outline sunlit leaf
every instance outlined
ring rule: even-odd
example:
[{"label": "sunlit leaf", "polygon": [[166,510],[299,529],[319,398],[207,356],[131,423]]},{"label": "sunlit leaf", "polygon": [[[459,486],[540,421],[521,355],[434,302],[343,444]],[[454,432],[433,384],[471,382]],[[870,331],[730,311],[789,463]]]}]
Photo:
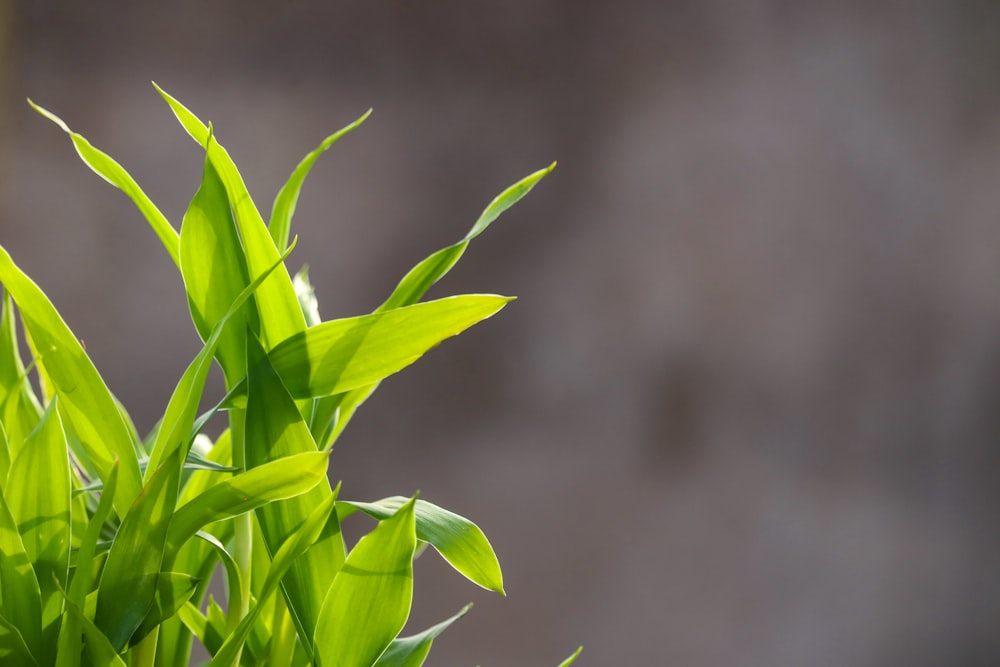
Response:
[{"label": "sunlit leaf", "polygon": [[[482,530],[466,518],[423,500],[418,500],[416,504],[416,533],[418,538],[431,544],[457,571],[484,588],[504,594],[503,583],[500,566],[494,551]],[[391,516],[410,500],[396,495],[373,503],[342,501],[337,506],[348,506],[359,509],[382,521]]]},{"label": "sunlit leaf", "polygon": [[280,343],[268,355],[270,362],[293,398],[307,398],[332,394],[368,385],[400,370],[418,359],[432,347],[496,313],[513,299],[494,295],[462,295],[364,316],[334,320],[315,326]]},{"label": "sunlit leaf", "polygon": [[[94,560],[102,527],[113,511],[113,500],[118,477],[119,465],[117,461],[113,464],[104,492],[101,496],[97,508],[87,525],[85,534],[82,538],[77,559],[78,565],[69,588],[68,599],[79,607],[83,605],[92,585],[91,567],[86,566]],[[81,645],[79,620],[73,614],[64,617],[58,640],[58,650],[57,667],[74,667],[78,666]]]},{"label": "sunlit leaf", "polygon": [[109,390],[81,345],[43,292],[14,263],[7,252],[0,246],[0,279],[17,303],[25,326],[40,357],[39,362],[44,368],[59,397],[60,414],[68,419],[102,478],[106,480],[115,457],[121,461],[120,477],[115,502],[119,515],[123,516],[141,488],[141,484],[137,458],[130,433]]},{"label": "sunlit leaf", "polygon": [[342,129],[326,138],[316,149],[308,154],[297,166],[288,180],[278,193],[273,205],[269,226],[269,230],[275,245],[279,250],[287,246],[291,221],[302,186],[315,161],[338,140],[361,125],[371,113],[370,109],[359,118]]},{"label": "sunlit leaf", "polygon": [[180,450],[175,451],[150,479],[143,491],[124,518],[113,543],[99,584],[96,613],[93,621],[107,637],[116,650],[121,650],[143,620],[152,605],[166,542],[167,532],[177,495]]},{"label": "sunlit leaf", "polygon": [[59,587],[65,587],[69,571],[70,551],[71,486],[67,443],[53,399],[38,426],[27,439],[24,446],[12,465],[10,477],[4,491],[11,511],[17,521],[24,546],[35,571],[40,588],[42,606],[43,652],[36,657],[46,665],[53,661],[59,628],[57,621],[62,612],[62,598]]},{"label": "sunlit leaf", "polygon": [[354,667],[374,664],[403,628],[409,615],[413,589],[413,559],[416,542],[414,515],[415,500],[411,500],[400,508],[392,517],[380,522],[372,532],[362,538],[348,556],[327,593],[318,622],[314,641],[319,667]]},{"label": "sunlit leaf", "polygon": [[[248,341],[249,390],[245,420],[245,464],[252,470],[302,456],[315,456],[317,448],[303,419],[290,395],[270,364],[261,346],[251,337]],[[326,591],[345,558],[345,549],[336,513],[332,513],[324,531],[309,551],[292,565],[282,581],[282,589],[294,622],[307,649],[311,653],[311,640]],[[315,508],[334,494],[324,476],[323,480],[303,495],[269,504],[255,511],[268,552],[273,554],[303,522]]]},{"label": "sunlit leaf", "polygon": [[373,667],[421,667],[431,649],[433,641],[454,622],[466,614],[472,605],[470,604],[462,608],[459,612],[442,622],[418,634],[393,640],[385,651],[379,658]]},{"label": "sunlit leaf", "polygon": [[561,663],[560,663],[559,667],[568,667],[573,664],[582,652],[583,648],[581,645],[577,650]]},{"label": "sunlit leaf", "polygon": [[302,525],[281,547],[273,557],[272,564],[257,604],[226,639],[222,646],[214,656],[208,667],[221,667],[230,665],[239,653],[260,613],[264,601],[275,592],[281,579],[295,560],[308,550],[320,535],[333,511],[336,497],[335,492],[329,499],[317,507]]},{"label": "sunlit leaf", "polygon": [[[254,203],[236,166],[227,152],[215,139],[208,127],[176,99],[157,87],[160,93],[187,132],[206,150],[208,157],[224,185],[244,249],[250,276],[254,278],[266,271],[273,265],[280,255]],[[255,296],[261,318],[262,336],[268,347],[306,328],[288,271],[283,267],[276,271],[263,283]]]},{"label": "sunlit leaf", "polygon": [[179,266],[178,251],[178,234],[165,217],[142,190],[128,172],[106,154],[92,146],[82,135],[74,132],[57,116],[28,100],[29,104],[39,113],[54,123],[69,135],[78,154],[85,164],[110,184],[120,189],[130,198],[147,220],[174,262]]},{"label": "sunlit leaf", "polygon": [[3,602],[3,613],[7,621],[18,630],[27,649],[34,657],[42,654],[41,600],[38,582],[29,557],[19,534],[15,519],[8,506],[2,489],[0,489],[0,598]]},{"label": "sunlit leaf", "polygon": [[177,510],[172,519],[168,536],[169,549],[174,550],[178,548],[204,526],[212,522],[236,516],[276,500],[280,500],[300,495],[311,489],[326,478],[328,452],[312,452],[279,459],[228,478],[215,484]]}]

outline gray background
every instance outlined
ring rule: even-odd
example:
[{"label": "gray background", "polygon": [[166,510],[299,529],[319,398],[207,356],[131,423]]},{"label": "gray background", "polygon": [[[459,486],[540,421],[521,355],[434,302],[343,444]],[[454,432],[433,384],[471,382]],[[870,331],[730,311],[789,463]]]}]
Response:
[{"label": "gray background", "polygon": [[361,314],[378,304],[412,263],[461,237],[484,205],[506,185],[557,158],[559,168],[479,241],[434,295],[488,290],[521,297],[500,316],[449,342],[382,387],[339,442],[330,473],[358,500],[414,491],[476,519],[490,536],[505,568],[509,599],[480,592],[428,554],[419,561],[413,629],[429,625],[474,599],[474,611],[437,642],[430,665],[553,666],[581,642],[587,646],[581,665],[789,666],[994,665],[1000,662],[1000,536],[996,530],[1000,373],[1000,9],[992,2],[580,2],[287,2],[61,3],[0,0],[0,241],[50,295],[144,430],[152,425],[198,344],[173,265],[130,202],[79,164],[64,134],[28,109],[26,95],[54,111],[128,168],[176,225],[198,183],[202,157],[147,82],[153,78],[216,127],[264,212],[295,163],[322,138],[373,106],[374,116],[321,160],[307,183],[293,228],[302,239],[290,262],[310,264],[325,318]]}]

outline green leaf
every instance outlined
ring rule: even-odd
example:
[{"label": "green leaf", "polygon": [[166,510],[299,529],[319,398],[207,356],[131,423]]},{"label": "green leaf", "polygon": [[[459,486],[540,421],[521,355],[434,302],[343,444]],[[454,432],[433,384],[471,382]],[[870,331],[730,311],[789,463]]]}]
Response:
[{"label": "green leaf", "polygon": [[160,572],[156,582],[156,588],[151,609],[132,638],[133,645],[145,637],[165,620],[175,615],[179,609],[190,599],[199,583],[199,579],[188,574],[175,572]]},{"label": "green leaf", "polygon": [[[249,375],[247,380],[249,389],[245,421],[245,464],[255,470],[294,457],[316,455],[316,445],[293,400],[270,364],[260,344],[251,336],[247,342]],[[312,652],[311,641],[325,593],[345,558],[345,549],[337,517],[334,512],[323,532],[306,554],[292,565],[282,582],[282,589],[295,625],[308,652]],[[273,554],[303,522],[315,507],[328,500],[334,493],[325,479],[304,495],[269,504],[256,510],[256,515],[269,553]]]},{"label": "green leaf", "polygon": [[54,123],[70,136],[74,146],[81,159],[96,173],[109,183],[120,189],[130,198],[147,220],[174,262],[179,266],[178,249],[178,235],[169,222],[143,191],[127,171],[106,154],[92,146],[82,135],[74,132],[59,118],[50,112],[35,104],[29,98],[28,103],[40,114]]},{"label": "green leaf", "polygon": [[[115,460],[110,473],[104,491],[101,495],[97,508],[87,525],[85,533],[81,540],[77,560],[78,564],[69,589],[68,598],[79,607],[85,604],[86,595],[91,591],[92,577],[92,569],[86,565],[94,560],[102,528],[110,516],[113,509],[113,502],[120,464]],[[81,648],[80,624],[76,616],[71,614],[64,617],[58,640],[57,667],[78,667]]]},{"label": "green leaf", "polygon": [[387,649],[379,658],[373,667],[421,667],[432,646],[433,640],[453,623],[466,614],[472,605],[468,604],[457,613],[448,619],[418,634],[393,640]]},{"label": "green leaf", "polygon": [[42,608],[42,653],[36,656],[45,664],[52,664],[59,630],[58,620],[62,613],[62,599],[59,588],[66,585],[69,572],[70,549],[71,487],[67,445],[54,400],[49,405],[38,426],[28,438],[23,449],[14,461],[5,491],[10,510],[17,521],[25,549],[32,563],[40,589]]},{"label": "green leaf", "polygon": [[[481,587],[504,594],[502,575],[499,563],[494,551],[482,530],[474,523],[463,517],[426,501],[418,500],[416,504],[416,532],[418,539],[430,543],[456,570]],[[405,497],[395,496],[372,503],[341,501],[338,506],[348,506],[359,509],[379,520],[386,520],[409,501]]]},{"label": "green leaf", "polygon": [[[556,167],[555,162],[548,167],[535,172],[506,189],[489,204],[463,239],[434,253],[419,263],[405,275],[388,299],[375,312],[380,312],[415,304],[424,296],[428,289],[450,271],[464,253],[471,240],[480,234],[505,211],[527,194],[540,180]],[[358,407],[374,392],[379,384],[354,389],[342,396],[331,396],[318,399],[312,426],[314,436],[323,449],[329,448],[344,429]]]},{"label": "green leaf", "polygon": [[18,630],[29,652],[35,657],[42,654],[41,600],[38,582],[29,557],[19,534],[15,520],[9,508],[2,489],[0,489],[0,598],[3,602],[3,610],[6,620]]},{"label": "green leaf", "polygon": [[196,535],[209,545],[210,545],[223,565],[226,575],[226,584],[229,595],[229,604],[236,607],[240,606],[240,595],[243,588],[241,584],[241,576],[239,566],[230,552],[215,536],[201,530]]},{"label": "green leaf", "polygon": [[306,156],[297,166],[286,183],[279,192],[273,205],[269,226],[270,233],[276,247],[280,249],[287,245],[289,237],[291,219],[294,213],[299,195],[304,182],[316,160],[338,140],[361,125],[371,113],[370,109],[359,118],[342,129],[326,138],[317,148]]},{"label": "green leaf", "polygon": [[33,666],[37,667],[37,663],[25,644],[23,637],[17,627],[0,614],[0,664],[9,665],[15,665],[28,667]]},{"label": "green leaf", "polygon": [[281,579],[295,560],[308,550],[319,537],[333,512],[336,497],[335,492],[329,499],[314,509],[307,519],[278,550],[274,555],[271,566],[256,605],[250,611],[241,621],[209,663],[208,667],[228,667],[238,655],[263,607],[263,603],[275,592]]},{"label": "green leaf", "polygon": [[[225,187],[211,162],[206,155],[201,186],[192,200],[184,217],[180,237],[181,269],[193,321],[202,339],[207,341],[214,325],[223,317],[237,297],[250,282],[249,273]],[[229,386],[245,375],[245,354],[244,331],[248,325],[259,331],[259,320],[251,299],[223,331],[216,354]]]},{"label": "green leaf", "polygon": [[120,516],[124,515],[141,488],[138,462],[130,433],[109,390],[80,344],[43,292],[14,264],[6,250],[0,247],[0,279],[17,303],[26,329],[29,333],[42,365],[59,398],[60,414],[69,421],[102,479],[106,480],[115,456],[122,462],[115,506]]},{"label": "green leaf", "polygon": [[107,637],[116,650],[120,650],[139,627],[152,605],[166,542],[167,532],[177,495],[180,451],[175,449],[162,467],[155,472],[123,520],[113,543],[99,584],[95,623]]},{"label": "green leaf", "polygon": [[168,551],[176,550],[205,525],[250,511],[267,503],[300,495],[310,490],[326,478],[329,452],[311,452],[279,459],[219,482],[177,510],[172,519],[168,535]]},{"label": "green leaf", "polygon": [[[34,429],[40,418],[42,410],[27,378],[27,373],[21,358],[16,327],[14,304],[9,294],[0,287],[3,294],[2,309],[0,316],[0,420],[7,432],[9,456],[16,456],[27,435]],[[6,480],[9,461],[0,461],[0,481]]]},{"label": "green leaf", "polygon": [[126,667],[126,663],[122,659],[107,636],[84,613],[75,603],[66,598],[66,604],[68,612],[76,621],[82,629],[86,640],[86,646],[91,658],[94,667]]},{"label": "green leaf", "polygon": [[[279,257],[279,253],[252,199],[238,170],[226,150],[216,142],[208,127],[178,101],[157,86],[160,93],[187,132],[206,150],[209,159],[223,182],[236,222],[243,245],[250,275],[255,278],[272,266]],[[305,324],[288,271],[284,268],[272,274],[262,285],[255,296],[261,318],[262,336],[269,346],[305,329]]]},{"label": "green leaf", "polygon": [[231,304],[228,311],[216,322],[201,351],[189,365],[175,389],[160,425],[147,468],[147,480],[168,455],[176,450],[181,452],[181,460],[185,459],[193,438],[193,428],[198,408],[217,345],[228,322],[277,267],[283,264],[284,257],[294,249],[294,244],[274,264],[261,274],[239,294]]},{"label": "green leaf", "polygon": [[574,653],[561,663],[560,663],[559,667],[568,667],[573,664],[582,652],[583,648],[581,645]]},{"label": "green leaf", "polygon": [[513,299],[494,295],[465,295],[446,298],[375,314],[329,321],[311,328],[279,343],[268,355],[270,362],[293,398],[307,398],[333,394],[368,385],[406,367],[442,341],[495,314]]},{"label": "green leaf", "polygon": [[549,167],[535,172],[509,187],[491,201],[462,240],[431,255],[411,269],[396,287],[387,301],[378,310],[386,310],[414,304],[423,296],[427,290],[450,270],[461,257],[470,241],[487,229],[500,215],[526,195],[540,180],[555,168],[556,163],[552,163]]},{"label": "green leaf", "polygon": [[326,595],[317,626],[314,640],[319,667],[359,667],[373,665],[403,628],[409,615],[413,589],[413,559],[416,543],[413,499],[404,505],[390,518],[383,521],[370,533],[362,538],[349,554]]}]

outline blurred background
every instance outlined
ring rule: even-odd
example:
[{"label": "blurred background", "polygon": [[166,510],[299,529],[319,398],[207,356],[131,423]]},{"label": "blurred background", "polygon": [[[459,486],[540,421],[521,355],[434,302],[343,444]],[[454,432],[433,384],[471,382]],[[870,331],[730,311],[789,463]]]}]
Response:
[{"label": "blurred background", "polygon": [[989,2],[575,1],[287,2],[64,3],[0,0],[0,241],[58,305],[142,430],[150,428],[198,345],[174,267],[137,210],[78,161],[65,135],[28,109],[26,96],[49,108],[128,168],[176,226],[198,184],[202,157],[149,84],[152,78],[217,128],[264,213],[297,161],[327,135],[374,106],[372,118],[323,157],[307,181],[292,230],[302,238],[290,261],[309,264],[324,318],[361,314],[376,307],[413,263],[461,237],[495,193],[555,159],[560,167],[471,248],[433,296],[476,291],[519,295],[517,303],[384,383],[338,442],[330,473],[353,499],[414,492],[475,519],[490,537],[505,568],[508,599],[480,592],[428,553],[418,562],[413,630],[435,623],[473,599],[474,611],[437,641],[429,665],[553,666],[583,642],[582,665],[932,666],[1000,665],[1000,533],[997,529],[1000,457],[1000,4]]}]

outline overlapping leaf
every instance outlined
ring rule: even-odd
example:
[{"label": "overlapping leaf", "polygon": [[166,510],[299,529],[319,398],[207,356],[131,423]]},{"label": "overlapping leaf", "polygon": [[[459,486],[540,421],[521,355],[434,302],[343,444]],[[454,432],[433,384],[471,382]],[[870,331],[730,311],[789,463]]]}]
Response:
[{"label": "overlapping leaf", "polygon": [[[214,167],[225,188],[243,246],[250,276],[254,278],[266,271],[278,260],[280,255],[253,201],[237,168],[226,150],[214,140],[209,128],[183,105],[157,86],[160,93],[184,128],[206,151],[209,160]],[[305,329],[305,322],[297,301],[290,275],[285,267],[276,271],[263,283],[255,296],[261,318],[262,336],[269,346]]]},{"label": "overlapping leaf", "polygon": [[320,536],[333,512],[336,498],[335,493],[315,508],[303,524],[281,546],[274,555],[271,566],[256,605],[227,638],[222,646],[207,667],[228,667],[238,655],[262,609],[262,603],[274,593],[282,578],[297,558],[301,557]]},{"label": "overlapping leaf", "polygon": [[42,365],[58,396],[60,413],[68,419],[101,477],[106,480],[113,460],[117,457],[121,462],[120,478],[115,501],[116,510],[123,516],[141,488],[138,462],[130,433],[109,390],[81,345],[41,289],[16,266],[6,251],[0,246],[0,279],[18,305],[25,327],[29,333]]},{"label": "overlapping leaf", "polygon": [[[475,583],[489,590],[504,594],[501,569],[493,549],[482,530],[474,523],[463,517],[426,501],[418,500],[415,509],[417,538],[429,543],[459,572]],[[341,501],[338,506],[356,508],[380,520],[384,520],[390,517],[409,501],[405,497],[395,496],[372,503]]]},{"label": "overlapping leaf", "polygon": [[12,465],[9,479],[4,491],[10,509],[17,522],[26,551],[35,571],[40,591],[42,607],[42,653],[36,657],[44,664],[52,664],[59,630],[58,620],[62,611],[62,598],[59,588],[66,585],[69,570],[70,550],[71,487],[67,444],[56,408],[57,399],[54,399]]},{"label": "overlapping leaf", "polygon": [[512,298],[493,295],[461,295],[368,315],[325,322],[281,342],[268,355],[272,365],[293,398],[307,398],[334,394],[369,385],[406,367],[439,343],[492,316],[507,304]]},{"label": "overlapping leaf", "polygon": [[409,615],[413,589],[413,559],[416,543],[414,512],[415,502],[414,498],[402,506],[392,517],[382,521],[374,530],[359,541],[337,574],[326,596],[316,629],[314,643],[319,667],[353,667],[373,665],[403,628]]},{"label": "overlapping leaf", "polygon": [[[252,337],[248,342],[248,366],[251,370],[247,380],[248,388],[245,442],[245,461],[248,469],[271,465],[288,457],[316,456],[317,448],[303,419],[290,395],[270,364],[261,346]],[[291,614],[305,646],[311,651],[310,643],[327,589],[345,558],[345,550],[336,513],[333,513],[322,534],[305,554],[292,565],[282,582],[282,588]],[[274,553],[302,523],[315,507],[329,499],[334,494],[325,479],[307,493],[287,500],[271,503],[257,510],[256,514],[264,540],[270,552]]]},{"label": "overlapping leaf", "polygon": [[[405,275],[387,300],[378,308],[378,312],[415,304],[425,295],[429,288],[444,276],[459,260],[472,240],[483,232],[507,210],[527,194],[538,182],[556,167],[555,162],[548,167],[535,172],[507,188],[491,201],[462,240],[434,253],[419,263]],[[352,390],[344,394],[324,397],[317,401],[312,426],[314,436],[324,449],[329,447],[346,426],[357,408],[374,392],[378,385],[374,384]]]}]

